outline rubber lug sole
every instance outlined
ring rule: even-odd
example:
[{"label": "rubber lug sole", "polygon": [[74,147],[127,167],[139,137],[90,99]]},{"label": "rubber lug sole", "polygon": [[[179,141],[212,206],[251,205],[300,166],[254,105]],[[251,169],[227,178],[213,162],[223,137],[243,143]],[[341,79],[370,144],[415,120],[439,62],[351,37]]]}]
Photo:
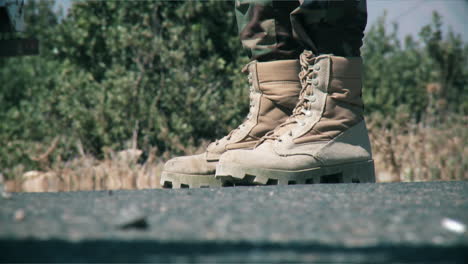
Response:
[{"label": "rubber lug sole", "polygon": [[204,175],[184,174],[168,172],[162,171],[160,183],[163,188],[175,189],[184,188],[209,188],[226,187],[235,186],[232,182],[232,178],[228,177],[221,179],[217,179],[214,174],[210,175]]},{"label": "rubber lug sole", "polygon": [[310,169],[294,171],[278,170],[274,170],[259,168],[245,168],[238,164],[218,164],[216,174],[216,179],[226,179],[231,178],[239,185],[243,184],[250,185],[283,185],[306,184],[329,183],[375,183],[375,173],[373,160],[369,160],[362,162],[356,162],[323,167],[319,167]]}]

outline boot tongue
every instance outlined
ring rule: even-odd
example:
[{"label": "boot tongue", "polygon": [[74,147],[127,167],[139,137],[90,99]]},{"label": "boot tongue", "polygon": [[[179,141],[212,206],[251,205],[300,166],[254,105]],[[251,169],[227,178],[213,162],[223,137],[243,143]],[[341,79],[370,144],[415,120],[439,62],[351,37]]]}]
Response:
[{"label": "boot tongue", "polygon": [[285,123],[274,130],[266,140],[270,140],[273,138],[278,137],[290,131],[294,127],[301,121],[306,118],[306,115],[301,111],[306,108],[306,105],[311,103],[304,97],[309,93],[310,95],[312,89],[311,85],[307,82],[310,72],[311,74],[310,65],[314,65],[315,55],[310,51],[305,50],[300,57],[301,71],[299,75],[300,81],[301,79],[302,90],[301,90],[298,103],[294,109],[292,115],[287,119]]},{"label": "boot tongue", "polygon": [[288,132],[297,125],[297,123],[301,121],[306,118],[305,114],[301,111],[305,108],[304,104],[308,103],[303,98],[306,93],[303,88],[303,91],[301,91],[300,99],[298,104],[293,111],[293,115],[288,118],[284,123],[271,132],[271,138],[269,137],[264,140],[273,140],[273,138],[282,136],[284,134]]},{"label": "boot tongue", "polygon": [[274,135],[280,136],[288,132],[294,127],[301,121],[306,117],[304,113],[300,112],[298,114],[293,116],[289,117],[285,123],[284,124],[286,125],[283,125],[274,130]]}]

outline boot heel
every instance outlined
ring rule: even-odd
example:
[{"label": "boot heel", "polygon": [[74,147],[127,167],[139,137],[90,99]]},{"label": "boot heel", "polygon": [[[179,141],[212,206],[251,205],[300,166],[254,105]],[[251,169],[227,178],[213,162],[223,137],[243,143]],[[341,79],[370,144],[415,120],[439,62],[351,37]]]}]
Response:
[{"label": "boot heel", "polygon": [[375,183],[375,175],[373,159],[368,161],[337,165],[328,167],[322,167],[322,171],[319,182],[322,183]]},{"label": "boot heel", "polygon": [[375,172],[373,159],[365,162],[354,163],[347,166],[343,169],[343,182],[346,183],[375,183]]}]

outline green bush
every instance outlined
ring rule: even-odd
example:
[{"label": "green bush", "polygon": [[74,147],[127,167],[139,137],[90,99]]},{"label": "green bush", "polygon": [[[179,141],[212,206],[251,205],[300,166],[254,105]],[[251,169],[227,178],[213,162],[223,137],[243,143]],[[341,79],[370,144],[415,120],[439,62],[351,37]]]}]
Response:
[{"label": "green bush", "polygon": [[[0,151],[2,169],[8,173],[8,169],[20,163],[30,168],[40,165],[29,158],[44,150],[53,138],[60,137],[60,143],[52,158],[70,159],[76,153],[75,144],[82,144],[85,150],[97,156],[102,155],[104,147],[122,148],[135,132],[138,136],[138,146],[146,150],[156,146],[160,153],[168,151],[179,153],[184,152],[188,146],[198,144],[204,139],[211,139],[222,136],[229,128],[242,121],[248,96],[239,68],[247,62],[235,33],[236,26],[231,3],[221,1],[185,2],[137,2],[92,1],[75,3],[69,15],[58,24],[56,18],[41,22],[43,27],[34,26],[29,33],[41,39],[41,56],[3,59],[0,79],[3,83],[0,97],[2,110],[0,136],[3,147]],[[27,20],[36,22],[45,15],[50,16],[51,2],[32,2],[28,8],[35,11]]]},{"label": "green bush", "polygon": [[462,113],[466,113],[468,109],[468,95],[464,90],[468,85],[468,45],[462,42],[461,37],[450,31],[444,38],[441,29],[442,24],[440,15],[434,13],[432,24],[424,27],[419,34],[421,39],[419,43],[409,36],[406,37],[404,45],[402,45],[397,37],[397,27],[395,26],[390,34],[385,27],[385,16],[381,17],[377,24],[372,25],[365,39],[365,43],[362,54],[365,62],[363,96],[367,107],[368,113],[377,111],[386,114],[394,115],[399,107],[403,107],[408,110],[412,118],[419,121],[425,113],[440,114],[448,111]]},{"label": "green bush", "polygon": [[[55,161],[73,159],[82,145],[86,152],[101,158],[106,148],[119,149],[128,147],[129,138],[138,138],[138,147],[148,153],[151,148],[157,148],[158,153],[181,154],[205,140],[219,138],[242,121],[247,111],[248,97],[247,83],[240,69],[248,60],[238,39],[232,2],[211,0],[207,1],[100,1],[75,2],[66,18],[52,12],[52,1],[28,1],[26,21],[29,26],[27,35],[38,37],[41,43],[41,56],[0,59],[0,170],[8,176],[13,175],[15,170],[46,167]],[[403,46],[398,42],[395,32],[387,33],[384,24],[384,18],[371,29],[365,40],[363,51],[365,62],[364,96],[368,112],[391,114],[399,107],[406,107],[415,119],[419,119],[428,111],[440,112],[449,111],[466,112],[468,105],[467,94],[463,92],[468,80],[467,47],[453,32],[442,38],[440,17],[435,16],[434,24],[426,27],[421,31],[421,44],[408,38]],[[37,156],[54,149],[44,160]]]}]

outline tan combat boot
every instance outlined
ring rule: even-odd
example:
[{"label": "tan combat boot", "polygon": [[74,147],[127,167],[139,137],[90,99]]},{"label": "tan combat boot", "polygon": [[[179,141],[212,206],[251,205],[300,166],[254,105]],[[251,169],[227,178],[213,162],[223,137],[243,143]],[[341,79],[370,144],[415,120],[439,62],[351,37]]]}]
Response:
[{"label": "tan combat boot", "polygon": [[341,57],[329,55],[314,56],[310,51],[306,51],[301,54],[300,60],[302,69],[300,75],[302,89],[299,102],[290,118],[276,129],[265,136],[253,150],[238,150],[227,152],[221,156],[216,173],[217,178],[232,177],[248,184],[290,184],[356,182],[375,182],[374,169],[369,139],[363,115],[363,103],[361,97],[362,84],[361,79],[362,59],[358,57]]},{"label": "tan combat boot", "polygon": [[223,138],[209,145],[206,152],[198,155],[179,157],[169,160],[164,167],[161,178],[161,185],[167,188],[222,187],[231,183],[215,178],[215,170],[220,156],[228,150],[243,149],[251,149],[259,142],[260,138],[285,121],[291,114],[298,101],[301,85],[298,75],[300,71],[300,65],[298,60],[281,60],[270,62],[261,62],[253,61],[244,67],[243,72],[249,74],[250,92],[250,110],[246,120],[236,129]]}]

